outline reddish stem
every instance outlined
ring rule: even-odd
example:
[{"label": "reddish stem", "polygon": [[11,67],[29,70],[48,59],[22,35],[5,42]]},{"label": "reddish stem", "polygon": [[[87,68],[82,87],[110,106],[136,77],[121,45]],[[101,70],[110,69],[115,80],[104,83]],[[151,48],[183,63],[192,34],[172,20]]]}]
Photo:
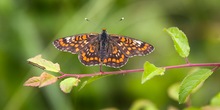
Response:
[{"label": "reddish stem", "polygon": [[[60,72],[61,76],[57,77],[61,79],[67,77],[74,77],[78,78],[89,77],[101,75],[108,75],[112,74],[110,75],[119,74],[124,74],[136,72],[142,72],[145,70],[143,69],[135,69],[131,70],[122,70],[118,71],[106,72],[99,72],[88,74],[66,74],[62,72]],[[166,66],[161,68],[170,69],[178,68],[193,67],[200,67],[207,66],[205,67],[212,66],[216,68],[212,69],[213,71],[217,70],[220,66],[220,63],[199,63],[195,64],[197,63],[191,64],[193,63],[188,63],[186,64],[178,65],[170,66]]]}]

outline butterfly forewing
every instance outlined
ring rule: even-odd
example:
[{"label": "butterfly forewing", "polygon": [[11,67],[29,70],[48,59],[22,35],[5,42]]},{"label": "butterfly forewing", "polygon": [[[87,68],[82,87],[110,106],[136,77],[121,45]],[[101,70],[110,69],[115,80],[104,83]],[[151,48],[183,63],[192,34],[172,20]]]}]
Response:
[{"label": "butterfly forewing", "polygon": [[71,53],[74,54],[78,53],[81,49],[82,49],[88,44],[92,42],[93,40],[94,39],[98,37],[98,34],[96,33],[92,33],[90,34],[81,34],[67,37],[58,39],[53,42],[54,46],[58,49],[62,51],[66,51]]},{"label": "butterfly forewing", "polygon": [[125,36],[113,35],[114,34],[110,35],[110,37],[120,48],[124,54],[128,57],[138,56],[142,56],[146,55],[150,53],[154,50],[154,47],[151,45],[145,42],[138,40],[128,37]]}]

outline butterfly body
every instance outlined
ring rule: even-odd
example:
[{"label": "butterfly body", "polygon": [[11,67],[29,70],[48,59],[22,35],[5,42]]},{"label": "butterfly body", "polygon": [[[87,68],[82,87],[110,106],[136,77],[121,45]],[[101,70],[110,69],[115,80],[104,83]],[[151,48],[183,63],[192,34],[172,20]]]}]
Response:
[{"label": "butterfly body", "polygon": [[87,66],[102,65],[108,66],[110,67],[119,68],[123,66],[127,63],[128,59],[134,56],[142,56],[146,55],[150,53],[154,50],[154,48],[151,44],[135,39],[125,36],[118,35],[112,34],[107,34],[107,33],[106,29],[103,29],[101,33],[101,34],[96,33],[80,34],[63,38],[58,39],[53,42],[54,45],[58,50],[65,51],[69,52],[73,54],[78,54],[78,57],[81,63]]},{"label": "butterfly body", "polygon": [[104,59],[108,52],[108,47],[109,47],[108,43],[109,39],[107,38],[109,38],[105,30],[102,30],[104,31],[100,34],[99,35],[99,41],[97,42],[100,42],[99,46],[99,50],[98,50],[100,55],[100,59],[102,63]]}]

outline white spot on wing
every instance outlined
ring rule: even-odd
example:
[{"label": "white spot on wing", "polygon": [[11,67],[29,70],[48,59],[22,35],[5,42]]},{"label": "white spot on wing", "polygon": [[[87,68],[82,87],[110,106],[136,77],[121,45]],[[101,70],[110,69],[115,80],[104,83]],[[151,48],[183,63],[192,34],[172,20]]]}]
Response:
[{"label": "white spot on wing", "polygon": [[133,41],[139,45],[140,45],[144,42],[141,41],[135,40]]},{"label": "white spot on wing", "polygon": [[67,43],[71,43],[70,42],[71,37],[67,37],[65,38],[67,42]]}]

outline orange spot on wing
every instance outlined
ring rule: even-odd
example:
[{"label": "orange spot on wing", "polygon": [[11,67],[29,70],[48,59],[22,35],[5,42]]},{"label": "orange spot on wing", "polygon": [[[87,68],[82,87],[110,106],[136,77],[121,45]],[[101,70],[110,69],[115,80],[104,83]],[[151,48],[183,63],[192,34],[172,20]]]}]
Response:
[{"label": "orange spot on wing", "polygon": [[112,62],[116,62],[116,59],[114,58],[113,57]]},{"label": "orange spot on wing", "polygon": [[61,47],[62,46],[64,46],[66,45],[62,42],[60,42]]},{"label": "orange spot on wing", "polygon": [[125,40],[125,38],[123,37],[121,37],[121,42],[124,42]]},{"label": "orange spot on wing", "polygon": [[87,57],[86,62],[89,62],[91,60],[88,58]]},{"label": "orange spot on wing", "polygon": [[79,38],[80,42],[82,39],[81,35]]},{"label": "orange spot on wing", "polygon": [[70,45],[66,44],[63,46],[67,47]]},{"label": "orange spot on wing", "polygon": [[123,58],[120,58],[119,61],[122,62],[123,62]]},{"label": "orange spot on wing", "polygon": [[93,46],[90,45],[90,47],[89,51],[93,53],[95,50],[94,51]]},{"label": "orange spot on wing", "polygon": [[132,40],[131,39],[127,39],[126,43],[131,44],[132,42]]},{"label": "orange spot on wing", "polygon": [[98,57],[93,58],[96,60],[98,60]]},{"label": "orange spot on wing", "polygon": [[65,46],[66,45],[63,41],[63,39],[59,39],[58,41],[61,46]]},{"label": "orange spot on wing", "polygon": [[107,59],[105,59],[104,58],[103,63],[107,63]]},{"label": "orange spot on wing", "polygon": [[129,45],[127,44],[123,44],[127,47]]},{"label": "orange spot on wing", "polygon": [[86,53],[83,52],[82,55],[82,57],[85,57]]},{"label": "orange spot on wing", "polygon": [[84,35],[83,34],[82,39],[87,39],[87,37],[88,36]]},{"label": "orange spot on wing", "polygon": [[116,62],[119,63],[121,62],[117,59]]},{"label": "orange spot on wing", "polygon": [[76,36],[75,39],[77,42],[79,40],[79,36]]},{"label": "orange spot on wing", "polygon": [[132,42],[131,38],[130,40],[129,38],[129,44],[133,43]]},{"label": "orange spot on wing", "polygon": [[145,44],[143,48],[146,50],[148,46],[146,45]]},{"label": "orange spot on wing", "polygon": [[121,58],[124,59],[124,55],[122,53]]},{"label": "orange spot on wing", "polygon": [[80,44],[76,44],[75,47],[78,47],[79,45]]},{"label": "orange spot on wing", "polygon": [[79,48],[76,48],[75,51],[78,52],[79,50]]},{"label": "orange spot on wing", "polygon": [[117,47],[114,46],[113,49],[113,54],[116,54],[118,52]]},{"label": "orange spot on wing", "polygon": [[131,50],[131,47],[128,47],[128,50]]},{"label": "orange spot on wing", "polygon": [[146,50],[146,48],[142,47],[144,48],[141,48],[142,51]]},{"label": "orange spot on wing", "polygon": [[129,55],[131,53],[129,51],[125,51],[127,52],[125,53]]},{"label": "orange spot on wing", "polygon": [[108,62],[112,61],[111,60],[111,58],[108,58]]},{"label": "orange spot on wing", "polygon": [[150,45],[146,43],[145,46],[148,47]]},{"label": "orange spot on wing", "polygon": [[135,50],[136,48],[137,47],[133,47],[131,48]]},{"label": "orange spot on wing", "polygon": [[92,58],[91,56],[90,60],[94,60],[93,56]]},{"label": "orange spot on wing", "polygon": [[83,59],[85,62],[87,58],[85,57],[83,57]]}]

